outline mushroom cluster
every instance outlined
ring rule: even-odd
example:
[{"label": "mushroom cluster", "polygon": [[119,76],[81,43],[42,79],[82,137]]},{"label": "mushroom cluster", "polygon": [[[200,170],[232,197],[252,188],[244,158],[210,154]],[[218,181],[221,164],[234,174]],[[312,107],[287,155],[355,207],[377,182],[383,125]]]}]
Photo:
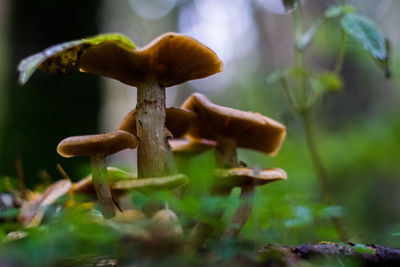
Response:
[{"label": "mushroom cluster", "polygon": [[[96,194],[99,206],[104,218],[112,225],[146,219],[148,214],[119,205],[119,197],[128,191],[149,189],[154,190],[170,190],[188,183],[191,179],[178,172],[174,159],[178,153],[188,158],[208,150],[215,150],[216,169],[210,175],[213,179],[212,194],[227,197],[234,187],[241,187],[241,203],[233,217],[225,232],[225,236],[236,237],[245,223],[252,209],[252,200],[256,186],[288,178],[282,169],[268,169],[260,170],[249,168],[237,158],[237,148],[251,149],[271,155],[277,154],[283,142],[286,132],[285,127],[277,121],[257,113],[242,111],[214,104],[201,94],[195,92],[179,107],[166,108],[166,100],[165,88],[195,79],[203,78],[222,71],[222,63],[214,51],[192,38],[178,33],[165,33],[142,48],[138,48],[125,36],[118,34],[106,34],[56,45],[23,60],[19,66],[20,82],[25,83],[37,68],[47,72],[66,74],[81,71],[109,77],[137,88],[137,104],[116,128],[114,132],[66,138],[59,143],[57,151],[62,157],[89,156],[93,173],[75,184],[63,179],[65,185],[62,190],[57,190],[57,198],[69,192]],[[138,147],[137,175],[113,169],[107,168],[106,156],[125,149],[132,149]],[[167,208],[154,214],[151,220],[154,229],[171,229],[171,236],[183,235],[182,229],[178,224],[178,217],[171,209]],[[199,221],[190,232],[187,247],[198,248],[212,231],[212,227]],[[26,206],[28,211],[49,200],[49,188],[45,193]],[[42,216],[28,213],[20,218],[31,221],[34,216]],[[149,227],[139,233],[147,235]],[[218,218],[223,214],[212,215]]]}]

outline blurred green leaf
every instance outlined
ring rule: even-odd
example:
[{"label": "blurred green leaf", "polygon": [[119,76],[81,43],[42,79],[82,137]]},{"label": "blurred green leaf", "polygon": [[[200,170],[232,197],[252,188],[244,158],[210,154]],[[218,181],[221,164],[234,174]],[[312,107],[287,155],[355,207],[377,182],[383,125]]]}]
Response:
[{"label": "blurred green leaf", "polygon": [[350,5],[334,5],[330,7],[325,11],[324,16],[326,18],[335,18],[340,16],[344,14],[349,14],[354,12],[354,6]]},{"label": "blurred green leaf", "polygon": [[375,254],[376,252],[376,250],[372,248],[362,244],[355,244],[353,248],[354,251],[358,253],[367,254]]},{"label": "blurred green leaf", "polygon": [[336,74],[331,72],[324,72],[317,77],[317,79],[323,86],[325,91],[329,91],[334,92],[339,91],[342,87],[342,81],[340,77]]},{"label": "blurred green leaf", "polygon": [[391,53],[391,46],[390,42],[386,37],[385,41],[385,45],[387,53],[387,55],[384,59],[374,58],[377,63],[382,69],[384,72],[385,78],[391,78],[391,72],[389,64],[390,63]]},{"label": "blurred green leaf", "polygon": [[317,31],[322,23],[322,21],[323,20],[319,19],[310,26],[309,28],[303,35],[297,44],[297,49],[299,49],[301,51],[305,50],[311,42],[313,39]]},{"label": "blurred green leaf", "polygon": [[357,14],[345,14],[341,20],[341,25],[344,31],[351,36],[360,43],[361,43],[364,48],[371,53],[373,57],[383,60],[387,57],[387,52],[385,43],[385,39],[383,35],[379,29],[372,21],[365,17]]},{"label": "blurred green leaf", "polygon": [[4,177],[0,177],[0,192],[15,192],[16,190],[17,182],[15,178],[13,178],[6,176],[2,176]]},{"label": "blurred green leaf", "polygon": [[327,18],[332,18],[337,17],[341,15],[342,15],[342,6],[339,6],[335,5],[330,7],[325,11],[324,16]]},{"label": "blurred green leaf", "polygon": [[343,211],[343,207],[339,206],[328,206],[319,211],[318,214],[321,217],[327,219],[334,217],[340,217],[342,216],[344,212]]},{"label": "blurred green leaf", "polygon": [[266,78],[266,82],[268,85],[272,85],[278,82],[279,82],[280,78],[281,80],[283,76],[283,73],[281,71],[277,70],[278,71],[275,71],[269,74]]},{"label": "blurred green leaf", "polygon": [[310,73],[307,69],[303,68],[291,68],[293,69],[289,69],[287,73],[289,75],[291,75],[297,77],[303,76],[301,77],[306,77],[310,75]]},{"label": "blurred green leaf", "polygon": [[149,200],[149,198],[142,193],[138,191],[134,191],[131,196],[131,200],[133,204],[137,209],[141,209],[145,207]]},{"label": "blurred green leaf", "polygon": [[107,34],[102,34],[87,38],[82,39],[82,41],[86,43],[90,43],[92,45],[97,45],[103,42],[108,41],[116,41],[127,47],[132,49],[136,48],[135,44],[126,36],[122,34],[118,33],[109,33]]}]

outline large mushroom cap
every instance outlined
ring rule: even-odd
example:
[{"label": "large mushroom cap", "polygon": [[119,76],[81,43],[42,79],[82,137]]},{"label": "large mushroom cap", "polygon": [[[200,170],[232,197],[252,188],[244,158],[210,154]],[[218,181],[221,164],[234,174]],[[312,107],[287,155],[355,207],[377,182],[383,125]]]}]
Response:
[{"label": "large mushroom cap", "polygon": [[137,138],[130,133],[120,130],[109,133],[92,135],[76,136],[70,137],[63,140],[58,144],[57,149],[58,154],[64,157],[85,156],[99,154],[103,154],[107,155],[112,154],[125,149],[129,148],[134,149],[137,145]]},{"label": "large mushroom cap", "polygon": [[182,107],[197,113],[199,117],[198,121],[188,130],[188,135],[194,138],[216,140],[217,136],[223,136],[235,139],[238,147],[253,149],[259,151],[269,154],[274,155],[278,152],[284,140],[286,133],[285,126],[272,119],[257,113],[242,111],[231,108],[220,106],[212,103],[203,95],[199,93],[194,93],[186,100]]},{"label": "large mushroom cap", "polygon": [[168,87],[182,83],[189,80],[203,78],[222,71],[222,63],[215,53],[210,49],[196,40],[188,36],[175,33],[167,33],[157,38],[141,49],[136,50],[124,47],[114,42],[103,42],[98,45],[92,46],[85,50],[80,58],[79,67],[83,71],[105,76],[116,79],[128,85],[137,86],[147,80],[154,80],[159,84],[165,87]]},{"label": "large mushroom cap", "polygon": [[[181,108],[171,107],[166,109],[166,118],[165,125],[172,134],[174,138],[178,138],[183,136],[186,132],[190,126],[197,118],[197,114],[191,111]],[[123,130],[128,132],[136,136],[137,136],[136,115],[136,109],[134,109],[128,113],[118,127],[119,130]]]}]

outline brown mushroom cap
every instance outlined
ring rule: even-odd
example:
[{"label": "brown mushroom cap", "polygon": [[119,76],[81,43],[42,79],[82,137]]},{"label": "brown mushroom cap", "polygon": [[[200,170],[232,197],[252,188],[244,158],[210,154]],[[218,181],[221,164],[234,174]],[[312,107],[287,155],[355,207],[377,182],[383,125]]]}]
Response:
[{"label": "brown mushroom cap", "polygon": [[216,145],[216,142],[211,140],[201,139],[193,139],[189,138],[191,139],[175,139],[169,140],[169,143],[173,152],[180,153],[199,153],[212,149],[214,149]]},{"label": "brown mushroom cap", "polygon": [[213,175],[219,178],[227,179],[225,181],[221,181],[223,185],[240,186],[251,185],[258,186],[280,180],[287,180],[287,175],[285,171],[281,169],[277,168],[264,169],[260,170],[249,168],[232,168],[230,169],[217,169],[213,170]]},{"label": "brown mushroom cap", "polygon": [[127,209],[129,210],[125,210],[122,212],[117,212],[115,217],[111,219],[113,220],[113,221],[121,223],[129,223],[146,220],[146,216],[142,211],[135,209]]},{"label": "brown mushroom cap", "polygon": [[195,112],[199,115],[199,118],[189,130],[188,135],[194,138],[200,138],[212,140],[216,140],[217,136],[223,136],[235,139],[238,147],[253,149],[259,151],[269,154],[274,155],[278,152],[284,140],[286,133],[285,126],[272,119],[257,113],[242,111],[231,108],[220,106],[212,103],[203,95],[199,93],[194,93],[186,100],[182,107]]},{"label": "brown mushroom cap", "polygon": [[[171,107],[166,109],[166,119],[165,124],[168,130],[172,133],[174,138],[178,138],[183,136],[186,132],[190,126],[197,118],[197,114],[191,111],[181,108]],[[136,136],[137,136],[136,117],[135,115],[136,109],[134,109],[128,113],[118,127],[119,130],[123,130],[128,132]]]},{"label": "brown mushroom cap", "polygon": [[157,38],[143,48],[137,50],[122,46],[115,42],[106,41],[90,47],[84,51],[80,58],[79,67],[83,71],[105,76],[116,79],[128,85],[137,86],[145,81],[150,79],[165,87],[168,87],[182,83],[189,80],[203,78],[222,71],[222,63],[214,52],[210,49],[196,40],[188,36],[175,33],[166,33]]},{"label": "brown mushroom cap", "polygon": [[63,140],[58,144],[57,149],[58,154],[64,157],[85,156],[93,155],[98,154],[103,154],[107,155],[112,154],[125,149],[129,148],[134,149],[137,145],[137,141],[136,137],[129,133],[121,130],[119,130],[109,133],[92,135],[76,136],[70,137]]}]

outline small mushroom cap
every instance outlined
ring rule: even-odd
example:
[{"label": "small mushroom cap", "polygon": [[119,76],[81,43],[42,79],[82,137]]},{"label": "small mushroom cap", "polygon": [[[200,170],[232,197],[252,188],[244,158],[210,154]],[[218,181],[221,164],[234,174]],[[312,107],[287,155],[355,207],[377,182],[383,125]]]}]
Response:
[{"label": "small mushroom cap", "polygon": [[238,147],[251,149],[266,153],[274,156],[280,149],[286,135],[286,130],[284,125],[272,119],[257,113],[243,111],[214,104],[208,100],[205,96],[199,93],[194,93],[185,101],[182,107],[195,112],[199,115],[199,119],[192,126],[188,131],[188,135],[194,138],[200,138],[212,140],[216,140],[217,136],[222,136],[235,139]]},{"label": "small mushroom cap", "polygon": [[58,144],[57,149],[57,153],[64,157],[85,156],[100,154],[104,154],[106,155],[113,154],[119,151],[129,148],[134,149],[137,145],[137,141],[136,137],[129,133],[121,130],[118,130],[113,132],[102,134],[91,135],[77,136],[70,137],[63,140]]},{"label": "small mushroom cap", "polygon": [[188,138],[190,139],[175,139],[169,140],[169,143],[173,152],[178,153],[200,153],[209,150],[214,149],[216,145],[216,142],[211,140],[201,139],[194,139]]},{"label": "small mushroom cap", "polygon": [[116,216],[111,220],[121,223],[131,223],[137,221],[141,221],[146,220],[146,216],[142,211],[134,209],[128,209],[130,210],[125,210],[122,212],[117,212]]},{"label": "small mushroom cap", "polygon": [[152,220],[155,221],[168,221],[177,222],[178,220],[178,218],[176,214],[171,210],[167,208],[166,209],[162,209],[158,211],[152,216]]},{"label": "small mushroom cap", "polygon": [[219,178],[225,179],[220,181],[222,185],[229,186],[240,186],[251,185],[258,186],[280,180],[287,180],[287,175],[285,171],[281,169],[277,168],[273,168],[260,170],[249,168],[232,168],[230,169],[217,169],[213,170],[213,175]]},{"label": "small mushroom cap", "polygon": [[157,225],[163,229],[157,229],[162,233],[163,237],[168,237],[179,236],[183,234],[183,230],[180,224],[179,223],[177,215],[171,210],[167,208],[158,211],[153,215],[151,220],[156,223],[159,224]]},{"label": "small mushroom cap", "polygon": [[112,187],[113,190],[127,190],[131,189],[152,190],[159,190],[172,189],[185,184],[189,183],[189,178],[182,174],[177,174],[175,175],[153,178],[138,179],[132,180],[119,181],[113,184]]},{"label": "small mushroom cap", "polygon": [[124,47],[114,42],[104,42],[86,49],[80,58],[79,67],[83,71],[105,76],[118,80],[128,85],[137,86],[149,79],[154,80],[164,87],[168,87],[182,83],[190,80],[203,78],[222,71],[222,63],[215,53],[207,47],[189,36],[175,33],[166,33],[157,38],[141,49],[136,50]]},{"label": "small mushroom cap", "polygon": [[[171,107],[166,109],[166,119],[165,124],[167,128],[172,134],[176,138],[182,137],[187,131],[190,126],[197,118],[197,114],[191,111],[181,108]],[[128,113],[118,127],[119,130],[123,130],[128,132],[136,136],[137,136],[136,118],[135,115],[136,109],[134,109]]]}]

